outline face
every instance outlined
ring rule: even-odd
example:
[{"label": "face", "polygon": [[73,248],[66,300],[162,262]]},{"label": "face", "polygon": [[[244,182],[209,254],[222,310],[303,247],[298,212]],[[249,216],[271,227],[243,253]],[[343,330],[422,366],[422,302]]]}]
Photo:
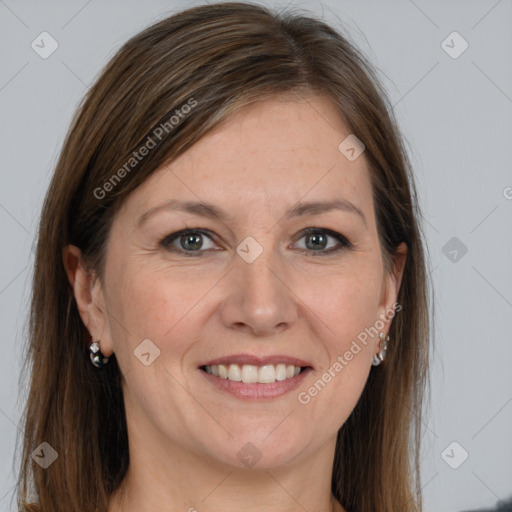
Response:
[{"label": "face", "polygon": [[93,284],[94,308],[86,316],[94,321],[104,354],[115,353],[121,369],[129,428],[159,441],[162,451],[189,453],[210,461],[238,467],[248,466],[257,458],[259,467],[271,468],[305,460],[325,445],[334,446],[335,435],[357,403],[370,372],[372,358],[378,351],[378,336],[361,335],[377,325],[379,333],[388,331],[401,273],[386,274],[378,238],[369,173],[364,153],[351,162],[337,147],[351,133],[328,101],[315,96],[305,101],[282,96],[244,108],[170,164],[159,169],[128,197],[113,223],[107,247],[104,280]]}]

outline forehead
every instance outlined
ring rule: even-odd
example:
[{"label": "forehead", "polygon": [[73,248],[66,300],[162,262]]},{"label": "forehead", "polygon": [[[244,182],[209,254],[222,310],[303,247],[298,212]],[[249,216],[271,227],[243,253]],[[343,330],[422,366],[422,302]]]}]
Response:
[{"label": "forehead", "polygon": [[339,144],[352,133],[329,100],[317,96],[299,97],[295,96],[280,96],[243,107],[204,137],[177,159],[153,173],[127,200],[126,209],[130,215],[136,215],[160,202],[172,199],[202,200],[217,204],[224,209],[245,213],[248,217],[271,212],[276,217],[291,204],[301,201],[335,200],[342,197],[355,203],[363,210],[371,211],[372,207],[371,185],[364,153],[352,162],[339,149]]}]

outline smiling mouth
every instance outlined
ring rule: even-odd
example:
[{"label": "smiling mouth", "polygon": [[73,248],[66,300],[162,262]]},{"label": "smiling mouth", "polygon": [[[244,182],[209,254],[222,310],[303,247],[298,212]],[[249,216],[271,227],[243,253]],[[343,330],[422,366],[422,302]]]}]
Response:
[{"label": "smiling mouth", "polygon": [[237,364],[219,364],[217,365],[205,365],[200,367],[201,370],[215,377],[232,381],[250,384],[260,383],[261,384],[269,384],[294,378],[310,367],[303,367],[285,364],[270,364],[258,366],[258,365],[245,364],[241,365]]}]

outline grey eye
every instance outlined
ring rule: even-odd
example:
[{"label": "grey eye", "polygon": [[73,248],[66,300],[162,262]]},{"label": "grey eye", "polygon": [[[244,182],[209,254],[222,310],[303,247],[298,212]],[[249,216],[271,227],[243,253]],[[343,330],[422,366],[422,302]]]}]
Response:
[{"label": "grey eye", "polygon": [[[178,252],[203,252],[208,249],[212,249],[215,245],[209,235],[205,232],[189,229],[187,230],[183,230],[169,235],[162,240],[161,245],[169,251]],[[204,247],[206,238],[210,241],[210,247]]]},{"label": "grey eye", "polygon": [[179,241],[183,249],[188,250],[197,250],[201,248],[203,244],[202,235],[200,234],[185,234],[180,236]]},{"label": "grey eye", "polygon": [[312,234],[305,235],[307,249],[315,250],[318,249],[325,249],[327,245],[328,240],[328,236],[321,233],[316,233]]},{"label": "grey eye", "polygon": [[[305,240],[305,244],[299,248],[312,252],[310,253],[327,254],[332,253],[345,248],[351,248],[352,246],[350,242],[342,235],[336,232],[330,230],[319,228],[310,228],[303,232],[300,240]],[[330,238],[334,242],[329,242]]]}]

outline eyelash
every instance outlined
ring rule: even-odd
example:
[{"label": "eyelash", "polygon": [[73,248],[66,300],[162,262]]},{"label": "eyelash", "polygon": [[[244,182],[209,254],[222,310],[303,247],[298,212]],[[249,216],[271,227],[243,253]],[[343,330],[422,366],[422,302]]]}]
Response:
[{"label": "eyelash", "polygon": [[[341,234],[329,229],[315,227],[311,227],[302,231],[297,241],[308,235],[324,234],[336,239],[339,243],[339,246],[333,249],[321,250],[316,251],[307,249],[299,249],[308,253],[313,256],[328,256],[339,252],[344,249],[353,249],[352,243]],[[171,244],[180,237],[184,235],[197,234],[205,236],[214,241],[209,231],[196,228],[187,228],[185,229],[168,235],[161,240],[159,245],[171,252],[179,253],[188,257],[196,257],[207,251],[211,251],[212,249],[189,251],[172,246]]]}]

